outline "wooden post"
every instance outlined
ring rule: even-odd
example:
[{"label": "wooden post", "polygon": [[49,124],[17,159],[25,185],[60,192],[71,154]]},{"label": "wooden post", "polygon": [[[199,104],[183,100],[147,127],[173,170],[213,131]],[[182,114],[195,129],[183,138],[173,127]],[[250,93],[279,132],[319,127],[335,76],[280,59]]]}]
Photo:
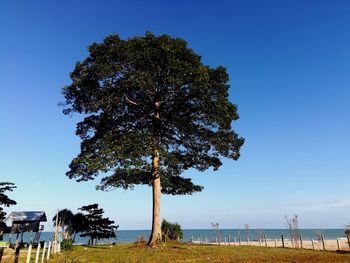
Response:
[{"label": "wooden post", "polygon": [[300,233],[300,249],[303,249],[303,243],[302,236]]},{"label": "wooden post", "polygon": [[248,236],[247,239],[247,245],[250,245],[250,240]]},{"label": "wooden post", "polygon": [[225,236],[224,241],[226,245],[227,243],[227,238]]},{"label": "wooden post", "polygon": [[36,252],[35,263],[38,263],[39,261],[40,247],[40,242],[38,242],[38,244]]},{"label": "wooden post", "polygon": [[56,243],[58,235],[58,220],[59,218],[58,217],[59,209],[57,209],[56,220],[55,225],[55,229],[54,242]]},{"label": "wooden post", "polygon": [[30,263],[31,253],[32,248],[32,244],[30,244],[28,248],[27,254],[26,263]]},{"label": "wooden post", "polygon": [[282,247],[285,248],[284,238],[283,235],[281,235]]},{"label": "wooden post", "polygon": [[228,245],[230,245],[230,238],[231,238],[229,233],[228,238]]},{"label": "wooden post", "polygon": [[235,236],[234,246],[235,246],[237,242],[237,238]]},{"label": "wooden post", "polygon": [[43,247],[43,248],[42,254],[41,263],[44,263],[45,258],[46,246],[46,242],[45,240]]},{"label": "wooden post", "polygon": [[48,261],[50,257],[51,247],[51,240],[48,245],[47,256],[47,261]]},{"label": "wooden post", "polygon": [[50,254],[55,254],[55,241],[54,239],[51,243],[51,247]]},{"label": "wooden post", "polygon": [[321,235],[321,238],[323,246],[323,250],[326,250],[325,246],[324,237],[325,236]]},{"label": "wooden post", "polygon": [[315,250],[315,246],[314,241],[312,238],[311,241],[313,250]]},{"label": "wooden post", "polygon": [[241,237],[239,237],[238,241],[239,239],[239,246],[241,246]]},{"label": "wooden post", "polygon": [[259,238],[259,244],[261,247],[261,238]]},{"label": "wooden post", "polygon": [[339,252],[341,250],[341,246],[338,238],[337,241],[337,245]]},{"label": "wooden post", "polygon": [[16,240],[15,253],[15,258],[14,263],[18,263],[19,261],[20,251],[20,247],[18,239]]},{"label": "wooden post", "polygon": [[267,237],[265,233],[264,238],[265,242],[265,246],[267,246]]},{"label": "wooden post", "polygon": [[293,237],[291,238],[292,248],[296,248],[294,246],[294,241]]},{"label": "wooden post", "polygon": [[275,248],[277,248],[277,242],[275,236],[274,239]]}]

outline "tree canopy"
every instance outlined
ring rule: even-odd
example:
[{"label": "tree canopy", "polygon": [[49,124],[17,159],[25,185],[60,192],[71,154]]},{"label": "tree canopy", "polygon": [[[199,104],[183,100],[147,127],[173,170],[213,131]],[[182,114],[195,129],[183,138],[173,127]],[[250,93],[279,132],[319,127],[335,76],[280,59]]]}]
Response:
[{"label": "tree canopy", "polygon": [[73,83],[63,88],[65,114],[76,112],[84,115],[84,119],[77,125],[76,133],[82,140],[79,155],[71,161],[67,176],[78,181],[92,180],[100,174],[104,175],[97,189],[108,190],[118,187],[128,189],[140,184],[152,185],[157,217],[158,237],[160,229],[159,200],[160,191],[165,194],[182,195],[201,191],[203,187],[194,183],[180,174],[191,168],[204,171],[210,168],[217,170],[222,164],[220,156],[235,160],[239,158],[239,152],[244,140],[231,129],[232,122],[238,119],[237,107],[228,100],[229,78],[225,68],[221,66],[214,68],[203,64],[200,57],[189,48],[185,40],[164,35],[156,36],[147,32],[145,36],[135,37],[124,40],[117,35],[110,35],[101,43],[94,43],[88,48],[89,55],[83,62],[78,62],[70,76]]},{"label": "tree canopy", "polygon": [[2,240],[2,234],[5,227],[6,229],[6,225],[4,221],[6,216],[6,212],[3,209],[3,207],[8,207],[17,204],[15,200],[12,199],[7,196],[6,192],[12,192],[16,187],[13,183],[9,182],[0,182],[0,240]]}]

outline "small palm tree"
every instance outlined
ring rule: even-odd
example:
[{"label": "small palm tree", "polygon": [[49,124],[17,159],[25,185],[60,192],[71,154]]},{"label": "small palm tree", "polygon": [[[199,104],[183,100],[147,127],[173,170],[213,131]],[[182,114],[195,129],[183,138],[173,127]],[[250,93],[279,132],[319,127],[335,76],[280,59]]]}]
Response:
[{"label": "small palm tree", "polygon": [[175,240],[182,239],[183,237],[183,233],[180,225],[176,223],[171,223],[167,221],[165,219],[162,221],[161,228],[162,232],[165,239]]},{"label": "small palm tree", "polygon": [[74,215],[71,210],[67,209],[63,209],[59,211],[57,215],[54,216],[52,220],[53,220],[54,224],[56,223],[56,219],[58,215],[58,227],[60,227],[62,232],[62,238],[65,239],[70,239],[73,232],[72,229],[73,219]]}]

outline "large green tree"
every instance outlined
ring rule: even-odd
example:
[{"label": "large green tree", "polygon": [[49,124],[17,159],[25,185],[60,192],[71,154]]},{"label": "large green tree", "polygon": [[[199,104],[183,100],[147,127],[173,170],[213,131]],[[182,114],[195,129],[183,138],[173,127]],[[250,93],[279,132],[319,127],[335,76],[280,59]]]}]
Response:
[{"label": "large green tree", "polygon": [[85,228],[80,235],[82,237],[90,237],[89,244],[97,244],[97,240],[104,239],[113,238],[117,238],[115,231],[118,229],[119,225],[114,225],[113,226],[114,222],[108,218],[103,217],[104,210],[98,207],[98,204],[94,204],[90,205],[84,206],[78,209],[84,212],[85,220],[84,219]]},{"label": "large green tree", "polygon": [[93,179],[100,174],[105,174],[97,189],[108,190],[118,187],[127,189],[139,184],[151,185],[153,190],[153,212],[152,233],[148,244],[154,245],[161,235],[160,204],[160,193],[176,195],[190,194],[201,191],[203,187],[192,183],[191,179],[182,177],[182,173],[191,168],[203,171],[211,167],[216,171],[221,165],[220,156],[235,160],[239,159],[239,152],[244,140],[231,129],[232,122],[238,119],[237,107],[228,100],[228,75],[225,68],[221,66],[213,68],[203,64],[200,56],[194,53],[183,39],[170,37],[166,35],[156,36],[147,32],[145,36],[135,37],[124,40],[117,35],[109,35],[101,44],[94,43],[88,48],[89,56],[82,62],[78,62],[71,76],[72,84],[63,88],[65,114],[76,112],[83,114],[85,119],[78,123],[76,133],[82,140],[80,153],[71,163],[67,176],[80,182]]}]

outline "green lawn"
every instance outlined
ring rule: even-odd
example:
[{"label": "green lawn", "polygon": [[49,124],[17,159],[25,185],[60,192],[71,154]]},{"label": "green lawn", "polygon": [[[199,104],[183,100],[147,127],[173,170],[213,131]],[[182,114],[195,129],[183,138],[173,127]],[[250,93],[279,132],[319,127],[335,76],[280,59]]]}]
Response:
[{"label": "green lawn", "polygon": [[304,250],[243,246],[239,247],[227,246],[192,245],[188,244],[175,243],[169,244],[164,245],[160,245],[156,248],[151,249],[145,245],[140,244],[136,245],[132,244],[126,244],[110,246],[78,246],[74,247],[73,251],[64,252],[59,255],[55,255],[50,261],[50,263],[61,263],[65,262],[70,263],[83,263],[87,262],[91,263],[116,262],[233,262],[240,263],[257,262],[261,263],[268,262],[293,262],[297,263],[308,262],[350,262],[350,253],[344,253]]}]

